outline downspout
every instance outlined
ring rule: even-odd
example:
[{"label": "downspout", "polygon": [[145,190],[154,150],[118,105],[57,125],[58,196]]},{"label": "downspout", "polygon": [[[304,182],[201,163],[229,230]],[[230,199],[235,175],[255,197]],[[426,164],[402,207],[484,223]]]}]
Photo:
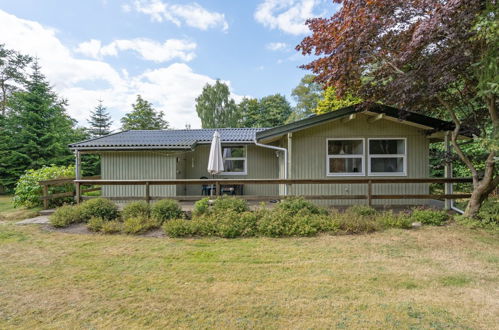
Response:
[{"label": "downspout", "polygon": [[[268,145],[257,142],[256,137],[255,137],[253,143],[257,146],[261,147],[275,150],[280,151],[282,151],[284,155],[284,178],[287,179],[288,177],[288,151],[286,148]],[[288,189],[287,185],[284,185],[284,195],[288,195]]]}]

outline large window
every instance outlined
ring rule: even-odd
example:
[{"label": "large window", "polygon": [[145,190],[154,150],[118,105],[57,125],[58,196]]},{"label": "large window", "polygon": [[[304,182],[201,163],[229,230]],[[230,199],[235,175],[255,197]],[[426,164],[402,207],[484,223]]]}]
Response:
[{"label": "large window", "polygon": [[364,175],[364,139],[358,138],[354,139],[327,139],[327,176],[351,176]]},{"label": "large window", "polygon": [[224,172],[221,174],[234,175],[247,175],[247,166],[246,164],[247,160],[246,153],[247,151],[245,146],[222,146],[222,153],[224,165]]},{"label": "large window", "polygon": [[368,174],[375,176],[406,176],[406,159],[407,155],[406,138],[372,138],[368,140]]}]

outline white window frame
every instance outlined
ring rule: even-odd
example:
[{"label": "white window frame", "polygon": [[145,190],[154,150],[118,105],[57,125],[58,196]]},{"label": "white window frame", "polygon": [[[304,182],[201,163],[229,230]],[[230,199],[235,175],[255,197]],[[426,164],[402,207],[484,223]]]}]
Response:
[{"label": "white window frame", "polygon": [[[365,176],[365,167],[366,159],[365,155],[366,147],[366,143],[365,138],[326,138],[326,176]],[[361,158],[362,162],[361,168],[361,172],[356,172],[334,173],[330,172],[329,161],[332,158]],[[329,141],[362,141],[362,154],[350,154],[352,155],[347,154],[339,155],[329,155]]]},{"label": "white window frame", "polygon": [[222,145],[222,152],[223,154],[223,148],[226,147],[244,147],[245,157],[225,157],[224,158],[222,153],[222,158],[225,166],[225,160],[244,160],[244,171],[242,172],[221,172],[222,175],[247,175],[247,156],[248,158],[247,149],[247,145],[239,145],[237,144],[233,145]]},{"label": "white window frame", "polygon": [[[407,176],[407,138],[403,137],[378,137],[374,138],[367,138],[367,150],[368,176]],[[370,140],[404,140],[404,154],[377,154],[371,155],[370,150]],[[371,158],[403,158],[403,172],[371,172]]]}]

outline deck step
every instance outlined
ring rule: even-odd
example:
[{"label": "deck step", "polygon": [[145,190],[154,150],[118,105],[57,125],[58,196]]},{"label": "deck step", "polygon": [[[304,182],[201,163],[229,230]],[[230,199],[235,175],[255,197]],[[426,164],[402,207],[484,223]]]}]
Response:
[{"label": "deck step", "polygon": [[48,216],[54,213],[55,211],[55,209],[49,209],[45,210],[40,210],[39,213],[40,216]]}]

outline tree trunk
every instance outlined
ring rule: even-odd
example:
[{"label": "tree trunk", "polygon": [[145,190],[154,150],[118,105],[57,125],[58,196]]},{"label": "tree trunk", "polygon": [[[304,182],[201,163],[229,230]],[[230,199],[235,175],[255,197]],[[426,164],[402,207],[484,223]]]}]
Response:
[{"label": "tree trunk", "polygon": [[499,180],[499,176],[494,179],[491,178],[487,179],[485,178],[478,182],[478,185],[474,189],[464,213],[464,216],[472,218],[478,217],[477,216],[482,204],[487,198],[492,191],[497,187]]}]

